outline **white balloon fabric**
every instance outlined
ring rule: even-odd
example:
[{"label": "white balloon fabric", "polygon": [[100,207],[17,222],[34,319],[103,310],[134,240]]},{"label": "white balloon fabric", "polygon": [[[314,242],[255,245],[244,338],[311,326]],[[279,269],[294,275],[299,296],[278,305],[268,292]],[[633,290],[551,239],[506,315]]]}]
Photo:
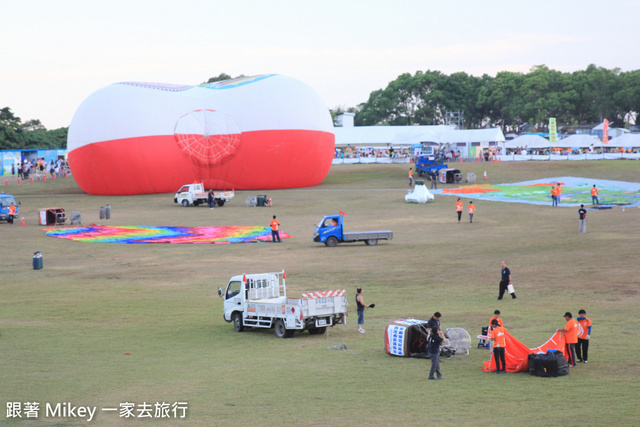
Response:
[{"label": "white balloon fabric", "polygon": [[423,204],[429,201],[434,201],[434,194],[430,193],[423,181],[416,181],[416,184],[412,192],[405,195],[405,202],[410,203],[419,203]]}]

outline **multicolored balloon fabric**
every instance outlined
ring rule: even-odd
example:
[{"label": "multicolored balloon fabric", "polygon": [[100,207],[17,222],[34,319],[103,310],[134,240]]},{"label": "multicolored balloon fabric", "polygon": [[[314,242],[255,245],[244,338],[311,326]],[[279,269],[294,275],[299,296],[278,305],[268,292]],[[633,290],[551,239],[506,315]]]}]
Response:
[{"label": "multicolored balloon fabric", "polygon": [[[271,232],[270,227],[256,226],[193,227],[145,226],[108,226],[92,224],[85,226],[45,229],[46,235],[71,240],[85,242],[118,243],[138,244],[159,243],[223,244],[238,243],[271,242]],[[291,238],[292,236],[281,231],[279,235],[281,239]]]}]

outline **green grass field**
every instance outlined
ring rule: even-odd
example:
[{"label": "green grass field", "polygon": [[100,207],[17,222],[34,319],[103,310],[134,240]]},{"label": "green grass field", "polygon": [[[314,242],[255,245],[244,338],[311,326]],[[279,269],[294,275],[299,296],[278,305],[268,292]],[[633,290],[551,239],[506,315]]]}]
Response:
[{"label": "green grass field", "polygon": [[[13,179],[3,190],[17,196],[27,226],[0,224],[0,402],[5,407],[7,402],[39,402],[39,421],[0,417],[1,425],[87,425],[86,419],[46,417],[45,403],[98,407],[92,425],[467,425],[637,425],[640,369],[638,262],[640,226],[640,208],[589,211],[587,234],[579,234],[577,209],[478,201],[474,224],[456,222],[453,196],[440,196],[428,205],[405,204],[408,165],[339,165],[318,187],[290,190],[237,192],[234,200],[220,209],[184,208],[173,203],[173,194],[120,197],[85,195],[71,178],[17,185]],[[388,356],[383,350],[383,331],[390,321],[411,316],[427,320],[434,311],[443,312],[442,327],[464,327],[474,339],[498,307],[510,333],[530,347],[541,345],[564,323],[563,312],[585,308],[593,323],[589,362],[571,369],[569,377],[537,378],[524,374],[491,375],[480,369],[489,351],[472,348],[469,355],[442,361],[443,381],[427,381],[429,361]],[[237,334],[222,318],[222,301],[216,291],[234,274],[278,271],[285,268],[289,293],[347,288],[350,306],[348,324],[329,329],[326,335],[297,334],[291,339],[277,339],[272,330],[250,330]],[[191,245],[138,245],[83,243],[47,237],[37,222],[37,209],[53,206],[83,213],[83,224],[128,225],[267,225],[273,213],[279,217],[282,230],[295,236],[281,244]],[[639,181],[640,163],[631,161],[458,164],[462,172],[486,173],[491,184],[564,176]],[[359,243],[328,248],[310,241],[316,224],[323,215],[344,211],[347,230],[393,229],[395,238],[372,248]],[[124,403],[187,402],[187,420],[126,418],[100,408],[115,408]],[[357,334],[354,297],[356,286],[364,286],[366,303],[376,302],[376,308],[366,312],[365,334]],[[511,269],[518,299],[496,301],[502,259]],[[266,193],[274,200],[273,208],[246,208],[246,196]],[[32,270],[33,252],[43,251],[44,269]],[[112,219],[99,221],[99,207],[111,204]],[[327,347],[343,343],[350,349],[337,351]]]}]

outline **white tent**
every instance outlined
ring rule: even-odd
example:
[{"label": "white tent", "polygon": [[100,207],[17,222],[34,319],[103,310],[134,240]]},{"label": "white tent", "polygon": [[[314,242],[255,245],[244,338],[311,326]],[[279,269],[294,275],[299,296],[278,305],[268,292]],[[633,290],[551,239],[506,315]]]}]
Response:
[{"label": "white tent", "polygon": [[505,142],[505,137],[500,128],[489,128],[487,129],[468,129],[466,130],[450,129],[446,131],[442,134],[440,142],[445,143],[467,143],[490,142]]},{"label": "white tent", "polygon": [[335,141],[335,146],[342,146],[351,145],[360,146],[385,145],[389,144],[394,145],[408,145],[419,144],[425,142],[433,142],[437,143],[441,142],[441,137],[442,133],[452,126],[356,126],[354,127],[334,127]]},{"label": "white tent", "polygon": [[547,148],[551,146],[548,140],[538,135],[523,135],[510,140],[505,143],[505,148],[513,149],[514,148],[522,148],[527,147],[528,149],[535,148]]},{"label": "white tent", "polygon": [[610,141],[606,144],[602,146],[606,147],[626,147],[624,148],[633,147],[640,147],[640,134],[626,134],[609,140]]},{"label": "white tent", "polygon": [[556,143],[551,145],[554,147],[567,148],[587,148],[593,146],[594,148],[599,147],[603,147],[603,145],[599,139],[595,136],[589,135],[579,134],[581,135],[572,135],[566,138],[560,140]]}]

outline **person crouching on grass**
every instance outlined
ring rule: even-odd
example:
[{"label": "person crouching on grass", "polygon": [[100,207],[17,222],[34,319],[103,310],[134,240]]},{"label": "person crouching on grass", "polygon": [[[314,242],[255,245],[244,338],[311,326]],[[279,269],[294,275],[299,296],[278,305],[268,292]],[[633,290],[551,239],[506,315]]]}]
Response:
[{"label": "person crouching on grass", "polygon": [[430,331],[428,338],[428,351],[429,357],[431,361],[431,366],[429,375],[428,380],[435,380],[434,373],[437,375],[437,379],[442,379],[441,373],[439,368],[440,352],[440,346],[444,339],[440,336],[438,327],[433,326]]}]

